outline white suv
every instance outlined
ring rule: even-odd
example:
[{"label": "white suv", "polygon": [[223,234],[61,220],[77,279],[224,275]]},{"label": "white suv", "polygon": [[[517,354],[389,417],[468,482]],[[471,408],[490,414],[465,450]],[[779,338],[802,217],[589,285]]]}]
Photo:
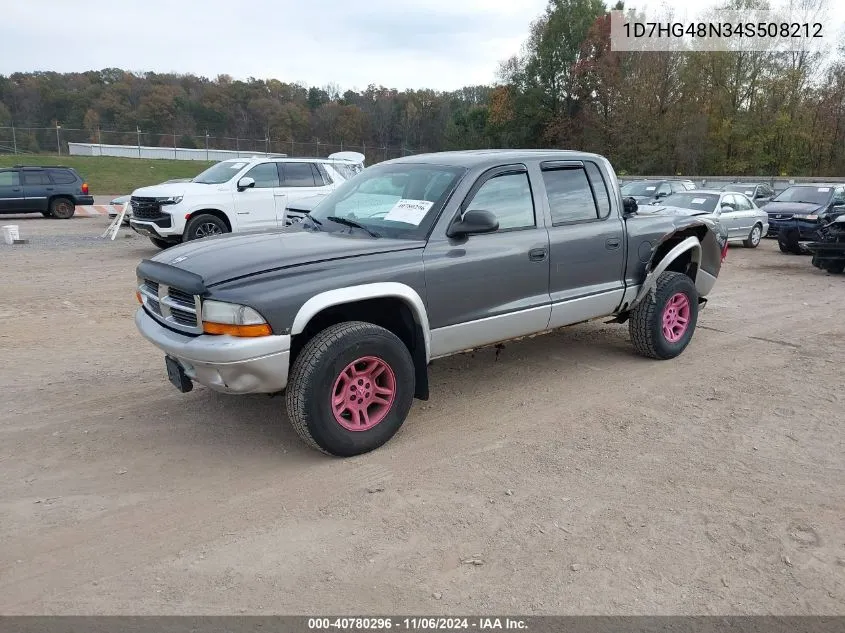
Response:
[{"label": "white suv", "polygon": [[165,248],[176,243],[229,232],[258,231],[285,227],[286,209],[289,203],[300,198],[324,196],[363,169],[363,155],[344,152],[325,159],[256,157],[225,160],[212,166],[188,182],[162,184],[135,190],[131,197],[132,217],[129,224],[134,231],[149,238],[158,247]]}]

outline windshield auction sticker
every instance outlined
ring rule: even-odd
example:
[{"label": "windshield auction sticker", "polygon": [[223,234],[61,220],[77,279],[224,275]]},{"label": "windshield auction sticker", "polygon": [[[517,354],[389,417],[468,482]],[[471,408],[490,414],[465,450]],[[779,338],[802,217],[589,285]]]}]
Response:
[{"label": "windshield auction sticker", "polygon": [[418,226],[422,221],[430,209],[433,205],[433,201],[404,199],[400,199],[386,215],[383,219],[391,221],[401,222]]}]

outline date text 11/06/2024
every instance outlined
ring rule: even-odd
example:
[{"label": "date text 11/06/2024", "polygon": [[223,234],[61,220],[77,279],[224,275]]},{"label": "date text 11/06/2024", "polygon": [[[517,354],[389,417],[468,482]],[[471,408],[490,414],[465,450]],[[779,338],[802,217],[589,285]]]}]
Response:
[{"label": "date text 11/06/2024", "polygon": [[337,618],[309,618],[307,627],[311,630],[389,630],[393,629],[406,630],[527,630],[527,623],[522,619],[516,618],[482,617],[474,618],[456,617],[452,618],[444,617],[405,617],[401,618],[381,617],[364,618],[360,617],[339,617]]}]

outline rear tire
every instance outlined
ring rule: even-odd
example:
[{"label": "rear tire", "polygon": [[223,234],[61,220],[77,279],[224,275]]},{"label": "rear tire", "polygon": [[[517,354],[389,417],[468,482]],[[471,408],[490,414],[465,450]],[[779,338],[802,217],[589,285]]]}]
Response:
[{"label": "rear tire", "polygon": [[647,357],[662,360],[670,359],[680,355],[689,343],[696,328],[699,305],[698,301],[699,297],[693,281],[685,274],[666,271],[659,276],[654,290],[632,311],[629,323],[629,331],[634,348],[640,354]]},{"label": "rear tire", "polygon": [[186,226],[182,241],[188,241],[216,235],[219,235],[230,232],[225,222],[216,216],[208,214],[200,214],[190,219]]},{"label": "rear tire", "polygon": [[762,238],[762,225],[758,224],[755,224],[750,233],[748,237],[743,241],[743,245],[747,248],[756,248],[759,244]]},{"label": "rear tire", "polygon": [[794,230],[786,232],[781,232],[778,236],[778,244],[781,252],[799,255],[802,253],[799,240],[800,236],[797,230]]},{"label": "rear tire", "polygon": [[169,241],[153,237],[149,237],[150,241],[157,247],[161,249],[165,249],[175,245],[174,243]]},{"label": "rear tire", "polygon": [[70,219],[75,214],[75,206],[73,202],[66,198],[55,198],[50,202],[49,212],[51,216],[60,219]]},{"label": "rear tire", "polygon": [[286,391],[286,404],[289,418],[295,431],[306,444],[330,455],[346,457],[362,454],[378,448],[391,439],[403,424],[411,407],[415,390],[415,372],[411,354],[403,342],[389,330],[369,323],[350,321],[331,326],[318,333],[304,346],[294,362]]}]

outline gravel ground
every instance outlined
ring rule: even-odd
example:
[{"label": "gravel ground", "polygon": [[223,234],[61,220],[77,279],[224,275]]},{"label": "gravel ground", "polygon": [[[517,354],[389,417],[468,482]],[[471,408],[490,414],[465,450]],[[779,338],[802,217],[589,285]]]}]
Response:
[{"label": "gravel ground", "polygon": [[132,321],[135,264],[157,251],[140,236],[99,241],[105,219],[11,219],[31,244],[0,247],[4,271],[0,289],[0,389],[0,614],[439,613],[612,614],[845,614],[845,464],[842,439],[845,276],[829,276],[811,267],[807,258],[783,255],[770,240],[755,250],[733,248],[691,346],[680,358],[662,363],[634,356],[624,327],[591,323],[506,346],[496,362],[493,350],[436,362],[432,368],[432,400],[415,404],[404,428],[382,450],[347,460],[330,459],[304,447],[288,426],[280,397],[223,397],[200,387],[183,396],[168,385],[161,354],[140,338]]}]

